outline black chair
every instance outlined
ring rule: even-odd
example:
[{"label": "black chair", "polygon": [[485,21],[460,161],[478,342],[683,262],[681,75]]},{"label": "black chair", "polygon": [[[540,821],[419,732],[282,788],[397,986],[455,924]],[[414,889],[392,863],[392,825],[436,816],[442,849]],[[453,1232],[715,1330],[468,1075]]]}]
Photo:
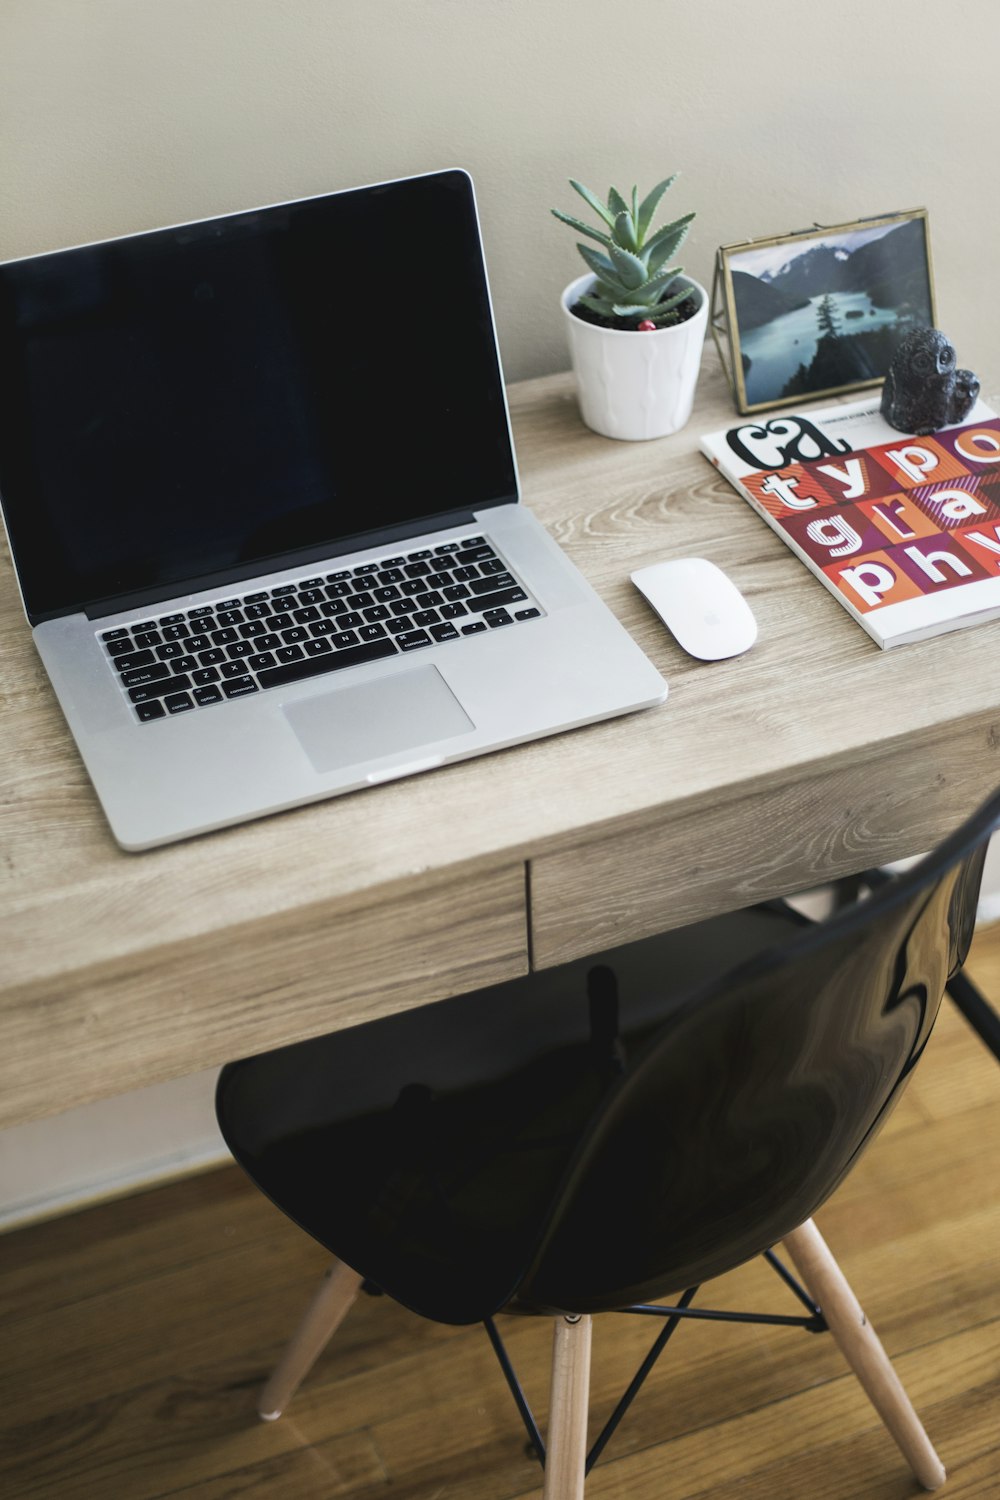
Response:
[{"label": "black chair", "polygon": [[[227,1144],[259,1188],[338,1258],[258,1403],[261,1416],[276,1417],[366,1281],[427,1318],[458,1324],[484,1321],[544,1469],[546,1498],[582,1496],[584,1476],[681,1317],[724,1315],[690,1305],[699,1285],[763,1252],[806,1306],[801,1316],[734,1315],[831,1331],[922,1484],[936,1488],[945,1472],[871,1328],[811,1219],[884,1123],[927,1042],[944,990],[968,953],[987,838],[1000,821],[1000,794],[924,861],[823,923],[811,924],[780,902],[764,905],[618,948],[554,969],[228,1065],[220,1076],[216,1109]],[[664,1319],[649,1356],[591,1451],[585,1452],[591,1316],[625,1309]],[[547,1453],[492,1321],[500,1311],[555,1315],[555,1339]],[[805,1287],[777,1260],[771,1247],[782,1240]],[[683,1288],[685,1294],[665,1309],[650,1304]]]}]

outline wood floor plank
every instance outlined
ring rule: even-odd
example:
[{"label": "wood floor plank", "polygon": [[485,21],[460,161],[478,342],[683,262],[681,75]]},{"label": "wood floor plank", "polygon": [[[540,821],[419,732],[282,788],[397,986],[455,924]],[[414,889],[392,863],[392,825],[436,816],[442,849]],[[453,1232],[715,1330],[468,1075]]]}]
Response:
[{"label": "wood floor plank", "polygon": [[[380,1298],[362,1298],[280,1422],[257,1422],[252,1401],[327,1262],[323,1251],[281,1216],[232,1168],[0,1237],[0,1305],[6,1341],[0,1367],[0,1493],[15,1500],[168,1500],[320,1500],[538,1500],[541,1479],[482,1331],[437,1327]],[[880,1139],[817,1217],[906,1384],[948,1468],[950,1500],[997,1500],[1000,1491],[1000,1069],[948,1002],[913,1083]],[[799,1500],[903,1500],[918,1491],[829,1337],[745,1326],[699,1325],[681,1329],[589,1480],[587,1500]],[[645,1320],[611,1316],[596,1320],[591,1423],[599,1427],[653,1337]],[[548,1320],[503,1318],[502,1329],[541,1420],[548,1401]],[[789,1294],[760,1261],[706,1287],[702,1302],[789,1311]],[[999,927],[977,937],[969,971],[1000,989]]]}]

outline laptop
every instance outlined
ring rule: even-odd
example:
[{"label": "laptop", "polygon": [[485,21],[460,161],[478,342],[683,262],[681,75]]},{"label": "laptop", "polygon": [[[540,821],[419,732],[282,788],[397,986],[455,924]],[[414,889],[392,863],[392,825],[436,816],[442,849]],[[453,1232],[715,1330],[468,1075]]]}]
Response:
[{"label": "laptop", "polygon": [[137,851],[662,702],[667,684],[521,500],[472,182],[463,170],[449,170],[348,190],[0,264],[0,498],[23,603],[35,642],[116,840]]}]

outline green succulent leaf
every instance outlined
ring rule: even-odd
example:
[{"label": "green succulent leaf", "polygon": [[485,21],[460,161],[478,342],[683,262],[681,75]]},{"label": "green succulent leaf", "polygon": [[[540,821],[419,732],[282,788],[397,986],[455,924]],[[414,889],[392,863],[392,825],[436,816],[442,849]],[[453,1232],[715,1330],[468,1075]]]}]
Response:
[{"label": "green succulent leaf", "polygon": [[570,179],[570,185],[589,205],[609,227],[613,229],[616,215],[606,207],[594,193],[576,180]]},{"label": "green succulent leaf", "polygon": [[554,208],[550,211],[559,220],[573,228],[578,232],[586,235],[605,245],[610,245],[611,241],[610,237],[599,230],[590,226],[573,216]]},{"label": "green succulent leaf", "polygon": [[628,206],[625,200],[619,192],[613,187],[610,187],[608,194],[607,206],[615,219],[622,213],[628,213]]},{"label": "green succulent leaf", "polygon": [[628,211],[624,210],[616,217],[612,236],[614,243],[629,252],[638,253],[640,246],[635,231],[635,227]]},{"label": "green succulent leaf", "polygon": [[622,300],[628,303],[635,304],[642,302],[652,305],[656,304],[663,293],[681,270],[681,267],[673,267],[659,272],[628,293]]},{"label": "green succulent leaf", "polygon": [[649,315],[654,322],[661,317],[677,308],[691,293],[690,287],[686,285],[675,294],[659,302]]},{"label": "green succulent leaf", "polygon": [[663,195],[670,187],[676,179],[676,173],[656,185],[642,201],[635,216],[640,239],[644,241],[656,209]]},{"label": "green succulent leaf", "polygon": [[648,278],[648,272],[644,261],[634,254],[613,243],[610,248],[610,255],[619,278],[622,289],[632,290],[642,285]]},{"label": "green succulent leaf", "polygon": [[606,256],[586,245],[578,244],[577,249],[589,268],[600,278],[609,277],[613,280],[617,280],[617,273],[616,268],[612,261]]},{"label": "green succulent leaf", "polygon": [[578,299],[579,303],[602,316],[609,317],[612,313],[612,305],[609,300],[600,298],[593,294],[584,294]]},{"label": "green succulent leaf", "polygon": [[644,249],[651,270],[657,269],[667,260],[674,256],[686,238],[690,224],[696,215],[691,213],[658,230],[646,243]]}]

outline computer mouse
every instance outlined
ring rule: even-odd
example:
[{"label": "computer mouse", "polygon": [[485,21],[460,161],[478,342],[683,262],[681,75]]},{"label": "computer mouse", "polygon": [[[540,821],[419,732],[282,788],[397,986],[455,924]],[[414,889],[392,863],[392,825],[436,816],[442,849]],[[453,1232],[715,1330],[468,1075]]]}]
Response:
[{"label": "computer mouse", "polygon": [[639,569],[629,575],[686,653],[703,660],[718,660],[741,654],[753,645],[757,637],[757,624],[750,607],[732,580],[715,564],[703,558],[679,558]]}]

